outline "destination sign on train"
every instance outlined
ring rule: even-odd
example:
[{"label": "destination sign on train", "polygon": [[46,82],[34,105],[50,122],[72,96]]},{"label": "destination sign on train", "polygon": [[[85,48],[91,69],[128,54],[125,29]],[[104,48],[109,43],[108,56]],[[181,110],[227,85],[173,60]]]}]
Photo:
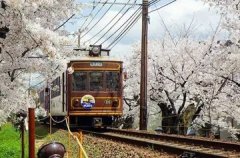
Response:
[{"label": "destination sign on train", "polygon": [[90,66],[97,66],[101,67],[102,66],[102,62],[90,62]]}]

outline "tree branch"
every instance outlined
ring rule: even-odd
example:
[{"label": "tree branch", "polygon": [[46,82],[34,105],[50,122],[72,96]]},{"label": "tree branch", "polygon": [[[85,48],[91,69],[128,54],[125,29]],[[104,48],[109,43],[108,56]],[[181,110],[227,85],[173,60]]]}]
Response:
[{"label": "tree branch", "polygon": [[72,15],[62,24],[53,30],[54,31],[56,31],[63,26],[74,16],[76,15],[74,14]]},{"label": "tree branch", "polygon": [[184,92],[183,95],[183,100],[182,105],[179,107],[178,112],[178,116],[180,114],[185,105],[186,101],[186,95],[187,97],[186,92]]},{"label": "tree branch", "polygon": [[25,30],[27,33],[36,44],[39,45],[39,44],[33,37],[29,31],[25,29]]},{"label": "tree branch", "polygon": [[28,48],[22,53],[21,57],[24,57],[29,50],[30,52],[30,49]]},{"label": "tree branch", "polygon": [[225,79],[223,83],[221,85],[217,91],[215,95],[218,95],[226,84],[228,79]]},{"label": "tree branch", "polygon": [[240,87],[240,83],[239,83],[232,79],[228,77],[222,76],[220,76],[220,77],[228,80],[234,83],[239,87]]},{"label": "tree branch", "polygon": [[210,52],[212,51],[211,48],[212,50],[213,42],[220,27],[220,26],[222,19],[222,15],[219,21],[218,24],[218,26],[217,24],[213,37],[212,35],[211,43],[208,49],[208,52],[206,52],[203,58]]},{"label": "tree branch", "polygon": [[[198,102],[197,109],[192,118],[192,121],[194,121],[199,116],[199,113],[200,113],[204,105],[204,103],[201,100]],[[200,104],[200,105],[199,105]],[[199,106],[198,105],[199,105]]]},{"label": "tree branch", "polygon": [[27,68],[15,68],[17,69],[13,69],[12,72],[8,71],[8,74],[10,78],[11,82],[13,82],[19,74],[15,76],[16,71],[25,69]]},{"label": "tree branch", "polygon": [[167,76],[166,76],[160,71],[159,70],[159,74],[169,80],[173,82],[174,83],[176,83],[176,81],[175,81]]},{"label": "tree branch", "polygon": [[14,60],[11,54],[7,51],[6,52],[10,57],[12,61],[12,65]]},{"label": "tree branch", "polygon": [[164,90],[169,101],[172,108],[173,108],[174,114],[176,114],[176,108],[175,108],[173,100],[171,99],[168,91],[166,90]]},{"label": "tree branch", "polygon": [[[132,109],[132,104],[130,102],[132,101],[136,101],[133,99],[126,98],[124,97],[123,99],[126,104],[128,105],[129,109],[130,112]],[[129,101],[129,102],[128,102],[128,101]]]},{"label": "tree branch", "polygon": [[169,36],[171,40],[175,47],[176,47],[177,44],[175,43],[174,39],[171,34],[165,23],[163,19],[160,15],[159,13],[159,15],[160,17],[163,25]]}]

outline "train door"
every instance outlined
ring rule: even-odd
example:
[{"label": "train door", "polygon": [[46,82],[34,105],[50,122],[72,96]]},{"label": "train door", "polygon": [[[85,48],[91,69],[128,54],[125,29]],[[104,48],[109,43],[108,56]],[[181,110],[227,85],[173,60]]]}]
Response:
[{"label": "train door", "polygon": [[47,112],[47,116],[50,112],[50,89],[49,88],[45,88],[45,107],[44,107]]}]

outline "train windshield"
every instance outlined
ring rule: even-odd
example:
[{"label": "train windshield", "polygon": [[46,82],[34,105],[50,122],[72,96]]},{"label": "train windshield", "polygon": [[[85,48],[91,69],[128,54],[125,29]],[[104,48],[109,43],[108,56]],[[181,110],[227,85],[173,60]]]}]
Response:
[{"label": "train windshield", "polygon": [[72,76],[73,80],[72,78],[72,90],[75,91],[82,91],[86,90],[87,80],[87,73],[85,72],[74,72]]},{"label": "train windshield", "polygon": [[104,80],[103,76],[103,72],[90,72],[90,91],[98,90],[102,90],[103,88],[103,78]]},{"label": "train windshield", "polygon": [[118,91],[119,89],[120,77],[118,72],[106,72],[106,86],[107,90],[114,91]]},{"label": "train windshield", "polygon": [[82,72],[78,71],[75,71],[72,75],[72,90],[75,91],[115,91],[119,91],[120,89],[120,74],[119,72],[109,71],[86,71]]}]

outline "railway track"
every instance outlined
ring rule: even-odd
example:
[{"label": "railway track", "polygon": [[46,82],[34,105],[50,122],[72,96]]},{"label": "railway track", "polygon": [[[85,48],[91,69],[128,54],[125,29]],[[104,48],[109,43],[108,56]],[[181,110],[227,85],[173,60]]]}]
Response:
[{"label": "railway track", "polygon": [[111,139],[115,141],[125,142],[131,144],[139,146],[149,147],[155,150],[168,152],[168,153],[180,155],[190,158],[225,158],[229,157],[236,158],[240,158],[240,144],[227,142],[215,141],[206,140],[193,138],[183,137],[161,134],[154,134],[145,132],[137,131],[124,130],[114,129],[109,129],[105,131],[82,131],[85,133],[89,133],[96,136],[108,139]]}]

